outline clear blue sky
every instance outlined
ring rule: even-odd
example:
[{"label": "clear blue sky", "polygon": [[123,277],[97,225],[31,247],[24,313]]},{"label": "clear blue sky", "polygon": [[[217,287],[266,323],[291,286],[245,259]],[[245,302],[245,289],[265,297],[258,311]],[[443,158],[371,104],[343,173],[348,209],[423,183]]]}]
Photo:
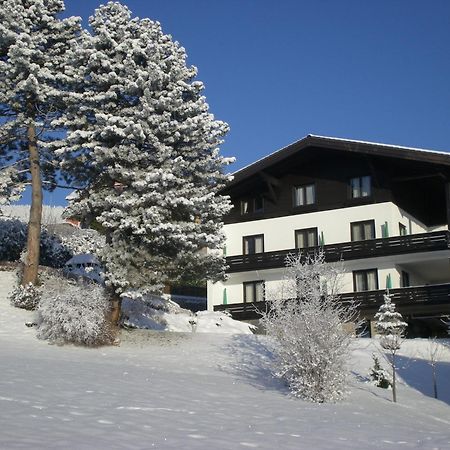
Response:
[{"label": "clear blue sky", "polygon": [[[200,79],[207,85],[205,93],[211,110],[216,117],[229,123],[231,129],[222,148],[223,154],[237,158],[233,171],[310,133],[441,150],[450,150],[450,0],[379,0],[375,1],[341,0],[122,0],[135,15],[160,21],[165,33],[169,33],[186,48],[189,63],[198,66]],[[87,18],[100,3],[96,0],[66,0],[67,13]],[[51,200],[57,204],[61,195],[54,194]]]}]

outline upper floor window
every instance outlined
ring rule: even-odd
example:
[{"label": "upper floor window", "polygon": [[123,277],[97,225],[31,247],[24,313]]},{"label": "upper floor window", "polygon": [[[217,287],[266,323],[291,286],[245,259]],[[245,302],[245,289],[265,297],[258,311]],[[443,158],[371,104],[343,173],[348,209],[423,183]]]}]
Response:
[{"label": "upper floor window", "polygon": [[297,249],[307,248],[310,247],[314,247],[318,245],[318,232],[317,228],[309,228],[307,229],[295,230],[295,245]]},{"label": "upper floor window", "polygon": [[353,275],[354,291],[357,292],[373,290],[378,290],[378,273],[377,269],[371,269],[365,270],[353,271]]},{"label": "upper floor window", "polygon": [[244,236],[243,239],[243,254],[246,255],[258,253],[263,253],[264,251],[264,236],[265,235],[261,234],[260,235]]},{"label": "upper floor window", "polygon": [[369,197],[371,194],[371,176],[363,176],[359,177],[351,178],[350,182],[351,198],[356,198]]},{"label": "upper floor window", "polygon": [[351,241],[359,241],[366,240],[375,239],[375,220],[369,220],[365,221],[354,222],[350,224],[351,228]]},{"label": "upper floor window", "polygon": [[315,204],[316,200],[315,191],[315,184],[308,184],[310,185],[295,186],[293,192],[293,199],[294,207],[304,206],[309,205]]},{"label": "upper floor window", "polygon": [[255,302],[259,302],[264,301],[264,281],[254,281],[250,282],[243,282],[244,298],[245,303]]},{"label": "upper floor window", "polygon": [[240,205],[240,211],[241,215],[244,215],[252,213],[259,213],[264,211],[264,199],[262,196],[258,196],[250,199],[241,200]]}]

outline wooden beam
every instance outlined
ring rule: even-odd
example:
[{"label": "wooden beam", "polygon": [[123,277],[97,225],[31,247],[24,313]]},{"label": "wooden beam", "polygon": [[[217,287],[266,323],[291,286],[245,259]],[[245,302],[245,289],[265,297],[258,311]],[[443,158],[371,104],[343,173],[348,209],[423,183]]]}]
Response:
[{"label": "wooden beam", "polygon": [[446,204],[447,222],[447,226],[450,231],[450,180],[447,180],[445,184],[445,190]]},{"label": "wooden beam", "polygon": [[405,177],[396,177],[392,178],[392,181],[396,182],[411,181],[429,178],[434,178],[436,177],[445,178],[443,174],[439,172],[440,173],[427,174]]},{"label": "wooden beam", "polygon": [[265,181],[270,184],[277,187],[281,185],[281,184],[280,180],[262,171],[259,174],[264,180]]},{"label": "wooden beam", "polygon": [[269,199],[274,203],[276,203],[278,199],[278,196],[276,191],[273,186],[278,187],[282,184],[281,183],[280,180],[261,171],[259,174],[266,184],[269,192]]}]

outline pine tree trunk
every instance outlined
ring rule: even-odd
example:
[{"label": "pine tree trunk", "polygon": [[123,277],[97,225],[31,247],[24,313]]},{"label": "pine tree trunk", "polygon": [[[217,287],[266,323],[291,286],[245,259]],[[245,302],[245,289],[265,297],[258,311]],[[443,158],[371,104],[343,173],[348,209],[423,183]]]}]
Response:
[{"label": "pine tree trunk", "polygon": [[22,281],[22,285],[27,285],[28,283],[37,284],[38,274],[41,228],[42,208],[43,200],[41,174],[40,168],[39,153],[37,145],[36,128],[34,123],[29,125],[27,132],[32,189],[32,198],[28,225],[27,248],[27,253]]},{"label": "pine tree trunk", "polygon": [[122,301],[120,297],[116,294],[115,293],[111,302],[111,312],[110,319],[112,324],[117,326],[119,322],[121,314],[121,307]]}]

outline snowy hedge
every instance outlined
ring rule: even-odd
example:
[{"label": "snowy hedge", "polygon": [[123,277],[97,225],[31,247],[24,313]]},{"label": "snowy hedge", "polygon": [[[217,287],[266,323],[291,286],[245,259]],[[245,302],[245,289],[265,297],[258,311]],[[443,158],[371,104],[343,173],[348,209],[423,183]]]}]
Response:
[{"label": "snowy hedge", "polygon": [[[26,248],[27,232],[27,225],[20,220],[3,216],[0,219],[0,261],[18,261],[22,251]],[[44,230],[41,235],[40,254],[40,264],[46,266],[58,268],[62,267],[67,260],[71,258],[72,253],[61,241],[58,237]]]},{"label": "snowy hedge", "polygon": [[70,279],[60,276],[50,276],[43,285],[41,299],[37,313],[38,335],[39,339],[46,339],[51,342],[60,344],[67,343],[90,346],[110,344],[115,340],[114,331],[107,318],[110,307],[104,288],[99,285],[80,279]]},{"label": "snowy hedge", "polygon": [[18,284],[10,294],[9,299],[12,305],[18,308],[29,310],[35,310],[39,304],[40,298],[40,290],[30,283],[25,286]]}]

